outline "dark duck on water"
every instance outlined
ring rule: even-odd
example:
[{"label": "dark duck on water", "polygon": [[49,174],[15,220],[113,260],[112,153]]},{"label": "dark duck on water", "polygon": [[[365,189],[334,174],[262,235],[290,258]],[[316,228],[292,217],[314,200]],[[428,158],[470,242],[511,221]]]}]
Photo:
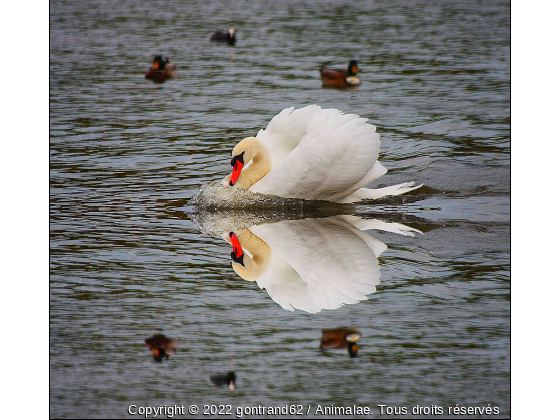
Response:
[{"label": "dark duck on water", "polygon": [[235,29],[233,28],[229,28],[228,32],[219,31],[215,33],[211,36],[210,40],[214,42],[220,42],[227,43],[230,45],[234,45],[236,41],[235,36]]},{"label": "dark duck on water", "polygon": [[221,374],[211,375],[210,378],[213,383],[217,386],[228,386],[228,388],[232,390],[235,389],[235,382],[236,376],[235,372],[231,371],[230,371],[225,374]]},{"label": "dark duck on water", "polygon": [[173,79],[177,77],[177,73],[176,66],[167,59],[164,61],[161,55],[154,56],[153,65],[148,71],[145,76],[146,80],[147,79],[153,80],[155,82],[162,83],[169,79]]}]

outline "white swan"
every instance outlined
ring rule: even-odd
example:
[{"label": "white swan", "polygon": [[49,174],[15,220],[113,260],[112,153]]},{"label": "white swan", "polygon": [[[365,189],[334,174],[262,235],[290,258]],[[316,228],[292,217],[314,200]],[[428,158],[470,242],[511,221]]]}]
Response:
[{"label": "white swan", "polygon": [[374,219],[364,220],[358,217],[345,215],[318,219],[286,220],[274,223],[267,223],[249,228],[223,234],[223,239],[230,243],[233,249],[231,256],[233,269],[243,279],[256,282],[260,288],[264,288],[272,299],[283,308],[292,311],[298,309],[311,313],[316,313],[324,309],[336,309],[345,304],[353,304],[369,298],[366,296],[376,291],[376,286],[380,280],[380,269],[377,257],[387,248],[385,244],[359,229],[379,229],[411,236],[420,231],[398,223],[389,223]]},{"label": "white swan", "polygon": [[408,182],[388,187],[376,189],[361,188],[388,172],[377,160],[380,148],[380,136],[376,132],[376,127],[367,123],[367,119],[351,114],[345,114],[335,109],[323,109],[317,105],[311,105],[300,109],[288,108],[283,110],[270,121],[265,130],[260,130],[256,137],[248,137],[239,142],[232,151],[232,174],[223,179],[222,184],[245,189],[258,193],[288,198],[296,198],[312,200],[323,200],[345,203],[356,202],[366,199],[376,199],[390,195],[399,195],[413,190],[423,185],[413,186],[414,182]]}]

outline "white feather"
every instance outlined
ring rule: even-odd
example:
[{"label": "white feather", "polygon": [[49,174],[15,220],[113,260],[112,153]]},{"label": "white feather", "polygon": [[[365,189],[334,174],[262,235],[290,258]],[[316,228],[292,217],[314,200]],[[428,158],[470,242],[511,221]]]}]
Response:
[{"label": "white feather", "polygon": [[293,310],[295,308],[314,313],[324,309],[335,309],[345,304],[351,304],[367,299],[367,295],[374,293],[380,280],[380,269],[374,250],[382,252],[386,247],[382,243],[359,230],[338,216],[329,218],[284,221],[256,226],[249,229],[270,247],[272,255],[269,266],[256,281],[259,287],[266,289],[272,299],[285,309]]},{"label": "white feather", "polygon": [[[323,109],[315,104],[299,109],[287,108],[283,110],[270,121],[265,130],[260,130],[256,137],[260,146],[267,151],[270,159],[270,169],[256,178],[257,182],[247,187],[250,191],[287,198],[295,198],[325,200],[337,202],[353,202],[365,199],[375,199],[388,195],[398,195],[420,187],[422,185],[411,188],[411,183],[374,190],[366,189],[362,187],[384,175],[387,170],[377,160],[380,149],[380,137],[374,125],[368,124],[366,119],[353,114],[345,114],[335,109]],[[240,178],[251,165],[245,161],[246,166],[241,172]]]}]

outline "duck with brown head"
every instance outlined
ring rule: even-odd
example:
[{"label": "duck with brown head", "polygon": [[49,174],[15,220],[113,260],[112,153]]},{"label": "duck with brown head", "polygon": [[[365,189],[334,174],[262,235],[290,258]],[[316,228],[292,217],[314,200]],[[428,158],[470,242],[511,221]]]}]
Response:
[{"label": "duck with brown head", "polygon": [[358,64],[356,60],[350,60],[347,70],[341,69],[330,69],[323,66],[319,69],[322,81],[323,87],[346,88],[357,86],[361,83],[357,76],[358,70]]}]

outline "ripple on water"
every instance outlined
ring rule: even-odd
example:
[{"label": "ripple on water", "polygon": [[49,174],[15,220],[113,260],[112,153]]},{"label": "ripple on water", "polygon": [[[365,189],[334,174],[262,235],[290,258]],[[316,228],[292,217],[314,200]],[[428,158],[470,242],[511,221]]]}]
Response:
[{"label": "ripple on water", "polygon": [[[236,406],[314,403],[373,405],[372,396],[382,404],[495,404],[507,418],[510,398],[509,303],[510,34],[509,2],[433,1],[411,9],[409,2],[392,0],[337,2],[286,0],[281,7],[269,1],[232,0],[230,8],[218,1],[186,2],[171,0],[150,2],[93,0],[86,2],[50,2],[50,259],[51,417],[125,418],[128,404],[183,404],[229,403]],[[370,232],[389,247],[380,258],[381,284],[371,300],[314,315],[287,311],[272,301],[264,290],[239,278],[231,268],[231,246],[221,239],[201,234],[189,217],[211,236],[248,224],[315,216],[339,209],[320,203],[264,197],[243,190],[228,191],[236,196],[218,203],[207,195],[221,185],[198,187],[228,174],[231,148],[242,138],[258,133],[282,108],[315,104],[367,117],[382,136],[381,160],[390,172],[380,180],[381,186],[413,180],[426,186],[412,193],[358,206],[360,213],[412,225],[425,233],[414,238],[390,233]],[[320,329],[351,324],[363,332],[359,357],[351,360],[344,352],[319,353]],[[354,92],[320,88],[319,65],[344,68],[352,57],[359,61],[362,85]],[[143,340],[160,329],[179,340],[180,348],[168,363],[156,364]],[[143,79],[155,54],[162,54],[178,65],[179,78],[159,86]],[[232,393],[209,384],[209,375],[230,369],[238,371],[239,389]],[[211,32],[234,25],[240,37],[235,47],[210,44]],[[179,209],[194,195],[187,213]]]},{"label": "ripple on water", "polygon": [[233,188],[222,185],[221,182],[213,181],[200,187],[196,195],[187,202],[187,205],[206,210],[219,209],[240,209],[263,210],[273,210],[281,212],[306,211],[312,211],[315,209],[327,207],[336,207],[340,209],[352,207],[342,204],[316,200],[306,200],[294,198],[285,198],[261,194],[240,188]]}]

